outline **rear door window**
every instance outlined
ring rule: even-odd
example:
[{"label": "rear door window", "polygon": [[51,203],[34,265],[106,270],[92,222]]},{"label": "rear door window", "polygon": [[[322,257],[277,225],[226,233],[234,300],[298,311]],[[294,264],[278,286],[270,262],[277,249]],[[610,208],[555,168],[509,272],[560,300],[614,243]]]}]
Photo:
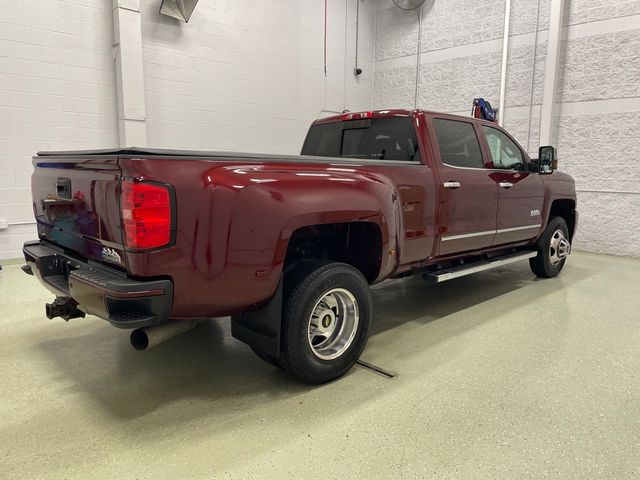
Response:
[{"label": "rear door window", "polygon": [[412,119],[408,117],[398,117],[394,118],[382,118],[367,120],[358,120],[311,126],[302,150],[302,155],[358,158],[385,161],[419,161],[419,152],[416,134]]},{"label": "rear door window", "polygon": [[444,164],[455,167],[474,168],[484,168],[480,145],[473,124],[468,122],[444,119],[435,119],[433,122],[439,148],[441,160]]}]

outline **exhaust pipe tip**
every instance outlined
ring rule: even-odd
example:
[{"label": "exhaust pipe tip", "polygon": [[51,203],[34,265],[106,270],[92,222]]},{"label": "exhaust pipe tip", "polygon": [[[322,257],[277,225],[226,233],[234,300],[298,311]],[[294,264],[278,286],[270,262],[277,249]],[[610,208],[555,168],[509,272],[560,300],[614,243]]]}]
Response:
[{"label": "exhaust pipe tip", "polygon": [[193,328],[201,322],[200,320],[173,320],[154,326],[146,327],[133,330],[130,335],[130,342],[135,350],[142,351],[152,348],[172,338]]},{"label": "exhaust pipe tip", "polygon": [[149,337],[143,329],[136,329],[131,332],[130,337],[130,342],[135,350],[142,351],[146,350],[149,346]]}]

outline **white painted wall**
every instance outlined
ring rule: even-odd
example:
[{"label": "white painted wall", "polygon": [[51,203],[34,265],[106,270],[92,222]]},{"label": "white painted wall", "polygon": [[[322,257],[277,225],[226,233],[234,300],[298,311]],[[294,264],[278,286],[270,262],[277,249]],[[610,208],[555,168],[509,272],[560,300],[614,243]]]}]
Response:
[{"label": "white painted wall", "polygon": [[[320,110],[369,109],[372,101],[373,67],[374,0],[360,2],[360,63],[364,73],[357,79],[353,76],[356,0],[328,0],[328,66],[326,79],[323,70],[324,1],[320,0],[231,0],[201,1],[188,25],[159,15],[160,0],[141,0],[142,38],[146,116],[147,144],[153,147],[298,153],[307,129]],[[29,184],[32,155],[39,150],[117,147],[118,131],[112,25],[112,0],[0,0],[0,215],[13,223],[33,221]],[[36,238],[34,225],[15,225],[0,231],[0,259],[20,257],[23,241]]]},{"label": "white painted wall", "polygon": [[324,3],[320,0],[267,0],[239,2],[232,0],[201,1],[188,25],[162,17],[157,12],[157,0],[144,0],[142,8],[147,118],[149,144],[161,147],[252,151],[298,154],[310,121],[318,117],[321,108],[338,111],[370,109],[373,78],[373,25],[375,6],[373,1],[360,1],[360,58],[363,74],[358,78],[354,77],[355,19],[356,0],[330,0],[328,4],[328,65],[326,79],[323,70]]},{"label": "white painted wall", "polygon": [[[640,256],[640,103],[640,1],[566,0],[564,38],[558,96],[559,107],[554,142],[559,147],[560,169],[574,176],[577,184],[580,218],[576,247],[584,250],[614,254]],[[433,8],[423,18],[419,107],[459,114],[469,114],[472,98],[480,96],[489,99],[496,107],[499,102],[499,86],[504,0],[435,0]],[[539,143],[540,110],[548,34],[549,0],[540,0],[539,26],[536,39],[535,28],[538,3],[534,0],[512,0],[511,28],[506,99],[505,125],[531,154],[535,154]],[[390,0],[377,0],[376,57],[374,91],[374,108],[413,107],[414,97],[417,35],[417,18],[415,12],[404,12],[396,8]]]}]

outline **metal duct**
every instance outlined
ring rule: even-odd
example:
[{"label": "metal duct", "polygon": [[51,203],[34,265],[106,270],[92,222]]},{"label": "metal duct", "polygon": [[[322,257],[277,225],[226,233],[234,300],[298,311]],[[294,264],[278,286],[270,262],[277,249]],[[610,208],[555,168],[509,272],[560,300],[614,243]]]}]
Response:
[{"label": "metal duct", "polygon": [[199,0],[162,0],[160,8],[160,13],[167,16],[186,22],[188,22]]}]

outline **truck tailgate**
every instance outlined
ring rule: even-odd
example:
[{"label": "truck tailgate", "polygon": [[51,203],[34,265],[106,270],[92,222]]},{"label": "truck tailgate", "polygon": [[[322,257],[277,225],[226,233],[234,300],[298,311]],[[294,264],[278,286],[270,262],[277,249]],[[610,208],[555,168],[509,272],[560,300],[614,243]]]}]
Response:
[{"label": "truck tailgate", "polygon": [[119,189],[121,172],[117,162],[117,155],[90,156],[62,155],[36,156],[33,161],[32,189],[34,213],[38,224],[38,233],[40,237],[84,257],[124,268],[126,260],[123,250],[123,234],[121,224]]}]

